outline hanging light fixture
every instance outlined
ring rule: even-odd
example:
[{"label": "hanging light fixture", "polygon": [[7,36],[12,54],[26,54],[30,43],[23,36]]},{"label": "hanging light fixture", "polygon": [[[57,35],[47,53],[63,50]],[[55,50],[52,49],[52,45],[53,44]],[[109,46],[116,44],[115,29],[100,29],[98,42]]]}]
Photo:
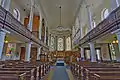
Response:
[{"label": "hanging light fixture", "polygon": [[[71,29],[70,28],[66,28],[63,26],[62,25],[62,8],[60,4],[59,9],[60,14],[59,12],[59,14],[60,18],[59,16],[60,21],[59,19],[59,25],[54,29],[51,30],[55,31],[61,31],[59,32],[65,31],[71,31]],[[59,33],[59,34],[60,34],[61,33]]]},{"label": "hanging light fixture", "polygon": [[63,26],[61,24],[61,8],[63,7],[59,6],[60,12],[60,21],[59,19],[60,22],[58,27],[56,28],[59,30],[63,30]]}]

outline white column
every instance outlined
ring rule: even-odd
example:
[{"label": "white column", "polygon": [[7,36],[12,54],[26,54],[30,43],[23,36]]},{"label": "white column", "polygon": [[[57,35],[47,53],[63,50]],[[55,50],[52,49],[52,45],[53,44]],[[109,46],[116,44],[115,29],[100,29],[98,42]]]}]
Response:
[{"label": "white column", "polygon": [[2,58],[2,54],[4,43],[4,41],[6,33],[4,31],[0,30],[0,60]]},{"label": "white column", "polygon": [[80,47],[80,50],[81,58],[84,62],[84,48]]},{"label": "white column", "polygon": [[[27,27],[32,33],[32,26],[33,20],[34,8],[33,9],[34,4],[34,0],[31,0],[31,8],[30,13],[29,22]],[[26,45],[26,52],[25,57],[25,61],[30,61],[31,46],[33,44],[30,42],[29,41]]]},{"label": "white column", "polygon": [[29,22],[27,27],[31,32],[32,30],[32,26],[34,13],[34,0],[31,0],[31,5],[30,9],[31,7],[30,13]]},{"label": "white column", "polygon": [[41,52],[40,54],[41,50],[41,46],[40,48],[39,46],[37,56],[37,60],[40,60],[40,56]]},{"label": "white column", "polygon": [[87,8],[88,20],[88,31],[89,31],[93,28],[92,21],[92,16],[91,12],[90,5],[87,5],[86,8]]},{"label": "white column", "polygon": [[40,12],[40,20],[39,25],[40,23],[39,28],[39,39],[41,39],[42,27],[42,14]]},{"label": "white column", "polygon": [[120,1],[116,0],[117,7],[119,7],[119,2]]},{"label": "white column", "polygon": [[10,8],[10,6],[11,0],[3,0],[1,4],[1,6],[7,10],[8,12]]},{"label": "white column", "polygon": [[31,47],[31,42],[27,43],[26,44],[26,52],[25,57],[25,61],[30,61],[30,57]]},{"label": "white column", "polygon": [[96,62],[96,54],[94,44],[95,43],[91,42],[89,43],[90,47],[90,51],[91,57],[91,62]]}]

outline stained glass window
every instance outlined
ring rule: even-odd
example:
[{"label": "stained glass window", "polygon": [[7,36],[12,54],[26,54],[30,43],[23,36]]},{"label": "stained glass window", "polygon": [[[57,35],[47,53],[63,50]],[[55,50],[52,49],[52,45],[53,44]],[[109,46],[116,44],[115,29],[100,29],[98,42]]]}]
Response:
[{"label": "stained glass window", "polygon": [[64,49],[63,45],[64,41],[63,43],[63,38],[58,38],[58,51],[63,51],[63,47]]}]

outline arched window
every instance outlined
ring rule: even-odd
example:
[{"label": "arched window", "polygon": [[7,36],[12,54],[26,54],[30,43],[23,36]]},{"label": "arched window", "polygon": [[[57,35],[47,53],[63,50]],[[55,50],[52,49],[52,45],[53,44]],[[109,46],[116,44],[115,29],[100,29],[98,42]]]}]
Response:
[{"label": "arched window", "polygon": [[101,14],[101,19],[103,20],[108,17],[109,13],[108,9],[105,8],[105,10],[104,8]]},{"label": "arched window", "polygon": [[75,29],[73,25],[72,33],[72,37],[74,37],[75,33]]},{"label": "arched window", "polygon": [[58,38],[58,51],[63,51],[63,45],[64,41],[63,43],[63,38]]},{"label": "arched window", "polygon": [[66,51],[70,51],[71,49],[71,38],[69,36],[66,40]]},{"label": "arched window", "polygon": [[54,50],[54,41],[55,43],[54,37],[51,37],[51,41],[50,46],[51,44],[51,49]]},{"label": "arched window", "polygon": [[20,20],[20,14],[19,10],[15,8],[13,11],[13,15],[16,19]]}]

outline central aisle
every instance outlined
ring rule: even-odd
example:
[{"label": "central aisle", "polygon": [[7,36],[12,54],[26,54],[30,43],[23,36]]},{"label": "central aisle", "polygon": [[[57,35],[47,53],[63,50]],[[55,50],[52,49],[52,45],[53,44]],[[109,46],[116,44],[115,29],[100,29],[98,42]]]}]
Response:
[{"label": "central aisle", "polygon": [[66,71],[66,67],[64,66],[56,66],[51,80],[69,80],[69,77]]}]

